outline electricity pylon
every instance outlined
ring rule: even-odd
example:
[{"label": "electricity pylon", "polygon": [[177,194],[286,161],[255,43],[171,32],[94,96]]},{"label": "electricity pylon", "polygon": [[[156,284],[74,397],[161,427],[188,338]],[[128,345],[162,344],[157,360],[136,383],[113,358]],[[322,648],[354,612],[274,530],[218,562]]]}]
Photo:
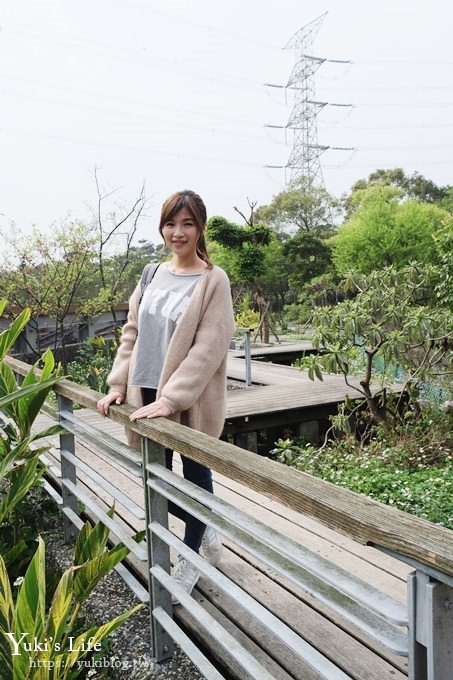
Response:
[{"label": "electricity pylon", "polygon": [[296,53],[295,65],[286,85],[277,85],[266,83],[266,86],[294,90],[294,105],[286,125],[268,125],[267,127],[293,130],[293,138],[292,151],[285,166],[265,166],[273,168],[283,168],[290,170],[289,182],[297,176],[303,176],[307,178],[312,186],[324,186],[320,157],[326,149],[343,150],[354,150],[349,148],[318,144],[317,117],[322,109],[327,106],[352,106],[348,104],[339,104],[323,101],[317,101],[315,97],[315,74],[321,65],[326,62],[341,63],[350,63],[349,61],[335,60],[313,56],[312,51],[313,42],[328,12],[322,15],[297,31],[285,46],[285,49],[294,49]]}]

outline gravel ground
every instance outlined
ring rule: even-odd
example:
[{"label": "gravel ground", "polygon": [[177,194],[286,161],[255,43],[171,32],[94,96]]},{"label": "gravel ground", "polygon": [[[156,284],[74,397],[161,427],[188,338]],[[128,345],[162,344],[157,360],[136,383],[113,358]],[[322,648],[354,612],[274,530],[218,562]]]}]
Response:
[{"label": "gravel ground", "polygon": [[[181,649],[177,647],[172,660],[164,665],[153,665],[151,652],[149,606],[144,606],[141,610],[131,617],[121,626],[108,636],[108,652],[102,661],[103,666],[108,669],[108,677],[114,680],[202,680],[203,677]],[[138,600],[117,573],[113,570],[98,585],[86,602],[83,611],[88,623],[99,625],[107,621],[138,604]],[[51,569],[65,570],[72,563],[72,547],[64,543],[61,533],[53,533],[45,536],[47,560]],[[88,670],[90,680],[95,680],[106,676],[96,671],[95,665]]]}]

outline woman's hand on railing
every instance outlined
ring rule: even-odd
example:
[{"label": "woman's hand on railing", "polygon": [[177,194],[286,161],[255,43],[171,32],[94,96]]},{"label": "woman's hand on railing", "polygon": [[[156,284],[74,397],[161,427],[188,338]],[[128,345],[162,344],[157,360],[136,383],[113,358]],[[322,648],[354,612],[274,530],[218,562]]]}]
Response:
[{"label": "woman's hand on railing", "polygon": [[163,404],[158,401],[155,401],[136,410],[130,416],[130,420],[136,420],[140,418],[147,418],[166,417],[171,415],[171,411],[167,406]]},{"label": "woman's hand on railing", "polygon": [[109,406],[113,403],[119,405],[124,402],[124,394],[116,391],[113,391],[106,395],[97,402],[97,411],[103,415],[108,415]]}]

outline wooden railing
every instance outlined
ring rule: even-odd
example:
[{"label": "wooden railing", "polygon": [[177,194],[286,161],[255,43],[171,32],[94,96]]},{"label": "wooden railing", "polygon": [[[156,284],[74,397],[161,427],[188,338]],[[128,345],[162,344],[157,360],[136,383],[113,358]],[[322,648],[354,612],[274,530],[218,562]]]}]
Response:
[{"label": "wooden railing", "polygon": [[[320,677],[340,680],[349,676],[318,652],[222,574],[188,549],[167,527],[167,500],[173,501],[222,533],[227,539],[248,550],[268,565],[328,604],[335,613],[344,617],[394,653],[408,656],[410,680],[446,680],[452,676],[453,639],[453,532],[229,444],[165,419],[147,420],[131,423],[128,417],[133,409],[129,405],[111,406],[108,417],[142,435],[143,456],[123,445],[112,443],[105,434],[84,428],[72,411],[72,401],[94,411],[100,394],[64,380],[54,387],[60,401],[60,421],[68,429],[62,440],[62,479],[64,510],[72,525],[77,524],[77,499],[88,500],[78,495],[75,471],[78,465],[71,437],[88,438],[144,475],[150,603],[152,614],[153,657],[159,662],[169,658],[176,640],[208,678],[222,677],[214,667],[193,645],[172,618],[171,594],[175,594],[182,604],[235,659],[245,673],[260,680],[272,677],[251,654],[246,651],[196,602],[173,582],[169,574],[169,548],[174,548],[189,559],[222,590],[246,607],[299,657],[301,664]],[[164,447],[171,448],[227,477],[288,507],[313,518],[360,543],[388,553],[413,567],[408,583],[408,608],[403,605],[223,501],[204,491],[164,468]],[[16,374],[24,374],[30,367],[9,357],[8,362]],[[111,520],[110,528],[121,540],[123,532]],[[143,560],[142,545],[136,548]]]}]

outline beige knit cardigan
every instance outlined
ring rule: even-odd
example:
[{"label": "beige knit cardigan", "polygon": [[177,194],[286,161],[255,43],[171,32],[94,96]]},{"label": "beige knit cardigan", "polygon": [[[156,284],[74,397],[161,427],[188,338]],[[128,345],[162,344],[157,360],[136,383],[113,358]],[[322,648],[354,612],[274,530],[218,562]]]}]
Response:
[{"label": "beige knit cardigan", "polygon": [[[234,320],[229,279],[221,268],[214,266],[203,273],[194,290],[187,306],[177,325],[168,347],[157,391],[157,399],[171,410],[170,419],[216,437],[220,436],[224,424],[226,400],[226,378],[227,352],[234,329]],[[127,321],[123,328],[120,345],[108,381],[111,391],[117,391],[126,396],[126,402],[137,407],[142,405],[141,389],[130,385],[137,347],[136,341],[138,330],[138,311],[141,294],[140,281],[129,299],[129,311]],[[128,431],[129,443],[139,449],[139,437]]]}]

